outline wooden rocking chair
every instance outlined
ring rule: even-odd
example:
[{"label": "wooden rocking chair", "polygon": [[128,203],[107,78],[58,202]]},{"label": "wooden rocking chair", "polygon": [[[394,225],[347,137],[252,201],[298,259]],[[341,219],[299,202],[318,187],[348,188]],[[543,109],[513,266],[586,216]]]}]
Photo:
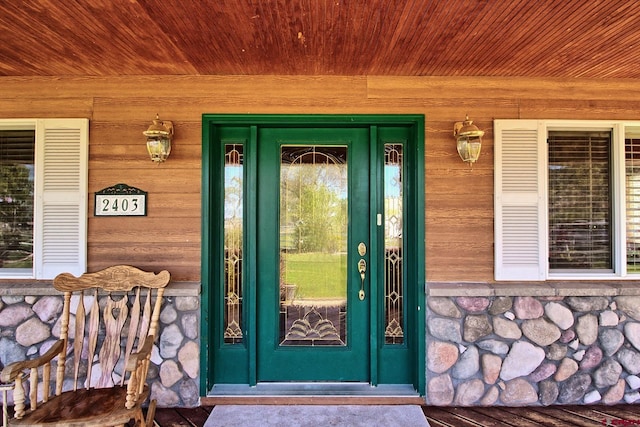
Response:
[{"label": "wooden rocking chair", "polygon": [[[153,344],[158,333],[158,322],[164,289],[171,279],[167,270],[156,274],[128,266],[120,265],[75,277],[68,273],[59,274],[53,281],[54,288],[64,293],[60,338],[45,354],[37,358],[7,365],[0,374],[3,383],[13,383],[14,415],[9,421],[9,426],[47,426],[51,427],[108,426],[123,425],[134,419],[137,426],[153,426],[156,401],[150,401],[145,418],[141,406],[150,395],[146,379]],[[24,380],[29,377],[29,409],[25,407]],[[54,396],[50,391],[52,360],[56,371]],[[70,387],[65,380],[65,371],[73,374],[73,383]],[[69,390],[63,392],[63,382]],[[42,384],[38,384],[42,374]]]}]

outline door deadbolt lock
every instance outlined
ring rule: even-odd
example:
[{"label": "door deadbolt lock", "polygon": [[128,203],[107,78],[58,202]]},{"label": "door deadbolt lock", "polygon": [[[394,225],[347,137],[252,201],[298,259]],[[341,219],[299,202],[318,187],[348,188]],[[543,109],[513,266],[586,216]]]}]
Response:
[{"label": "door deadbolt lock", "polygon": [[366,245],[364,242],[360,242],[358,245],[357,250],[359,255],[362,257],[366,255],[367,249]]}]

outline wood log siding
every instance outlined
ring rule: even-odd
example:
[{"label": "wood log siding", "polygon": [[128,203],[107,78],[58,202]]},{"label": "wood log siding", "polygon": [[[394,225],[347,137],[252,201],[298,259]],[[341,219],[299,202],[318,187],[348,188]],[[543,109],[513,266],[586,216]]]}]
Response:
[{"label": "wood log siding", "polygon": [[[636,80],[576,80],[517,78],[338,76],[134,76],[130,77],[0,77],[0,118],[37,117],[86,117],[90,119],[88,267],[92,271],[114,264],[127,263],[149,270],[168,269],[176,281],[200,280],[201,130],[201,113],[382,114],[426,114],[425,174],[426,236],[426,275],[428,281],[493,281],[493,142],[492,119],[497,118],[530,118],[613,119],[636,120],[640,118],[640,82]],[[125,183],[149,192],[147,217],[93,217],[93,192],[118,183]],[[462,120],[467,113],[486,132],[480,160],[470,168],[458,159],[452,134],[453,122]],[[158,112],[163,119],[173,120],[176,130],[174,147],[166,164],[155,165],[148,158],[142,133]]]}]

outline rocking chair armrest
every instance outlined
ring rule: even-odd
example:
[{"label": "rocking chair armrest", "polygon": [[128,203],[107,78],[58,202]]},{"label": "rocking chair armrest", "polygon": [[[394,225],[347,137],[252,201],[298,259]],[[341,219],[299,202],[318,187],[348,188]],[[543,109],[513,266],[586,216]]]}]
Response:
[{"label": "rocking chair armrest", "polygon": [[0,374],[0,381],[7,383],[13,382],[25,369],[31,369],[43,366],[51,361],[56,356],[66,349],[64,349],[65,340],[59,340],[43,355],[36,358],[12,363],[4,367]]},{"label": "rocking chair armrest", "polygon": [[155,339],[154,335],[150,335],[146,337],[142,347],[139,351],[131,354],[127,363],[126,370],[129,371],[134,371],[138,368],[139,364],[145,359],[149,358],[152,350]]}]

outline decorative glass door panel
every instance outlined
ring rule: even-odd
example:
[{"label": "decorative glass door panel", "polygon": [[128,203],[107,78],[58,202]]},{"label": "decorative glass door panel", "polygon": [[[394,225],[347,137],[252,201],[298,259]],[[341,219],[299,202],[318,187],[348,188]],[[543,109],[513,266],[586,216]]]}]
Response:
[{"label": "decorative glass door panel", "polygon": [[[366,250],[358,251],[359,243],[363,249],[368,245],[369,220],[368,166],[369,162],[368,133],[366,129],[265,129],[260,133],[259,162],[258,221],[260,225],[258,241],[258,380],[334,381],[338,378],[353,381],[367,381],[369,372],[369,300],[366,296],[367,280],[366,271],[360,267],[369,260]],[[361,290],[365,297],[360,299]]]},{"label": "decorative glass door panel", "polygon": [[346,335],[348,202],[347,147],[315,146],[282,146],[281,150],[280,185],[280,345],[316,346],[325,345],[346,346]]},{"label": "decorative glass door panel", "polygon": [[384,245],[385,260],[384,269],[384,297],[385,337],[385,344],[404,344],[403,302],[404,296],[403,268],[403,190],[402,180],[403,166],[403,146],[399,144],[384,144],[384,214],[385,222]]},{"label": "decorative glass door panel", "polygon": [[243,144],[225,144],[224,169],[224,294],[224,343],[229,344],[242,343],[243,339],[242,305],[243,295],[242,268],[243,226],[243,193],[244,189],[243,180]]}]

